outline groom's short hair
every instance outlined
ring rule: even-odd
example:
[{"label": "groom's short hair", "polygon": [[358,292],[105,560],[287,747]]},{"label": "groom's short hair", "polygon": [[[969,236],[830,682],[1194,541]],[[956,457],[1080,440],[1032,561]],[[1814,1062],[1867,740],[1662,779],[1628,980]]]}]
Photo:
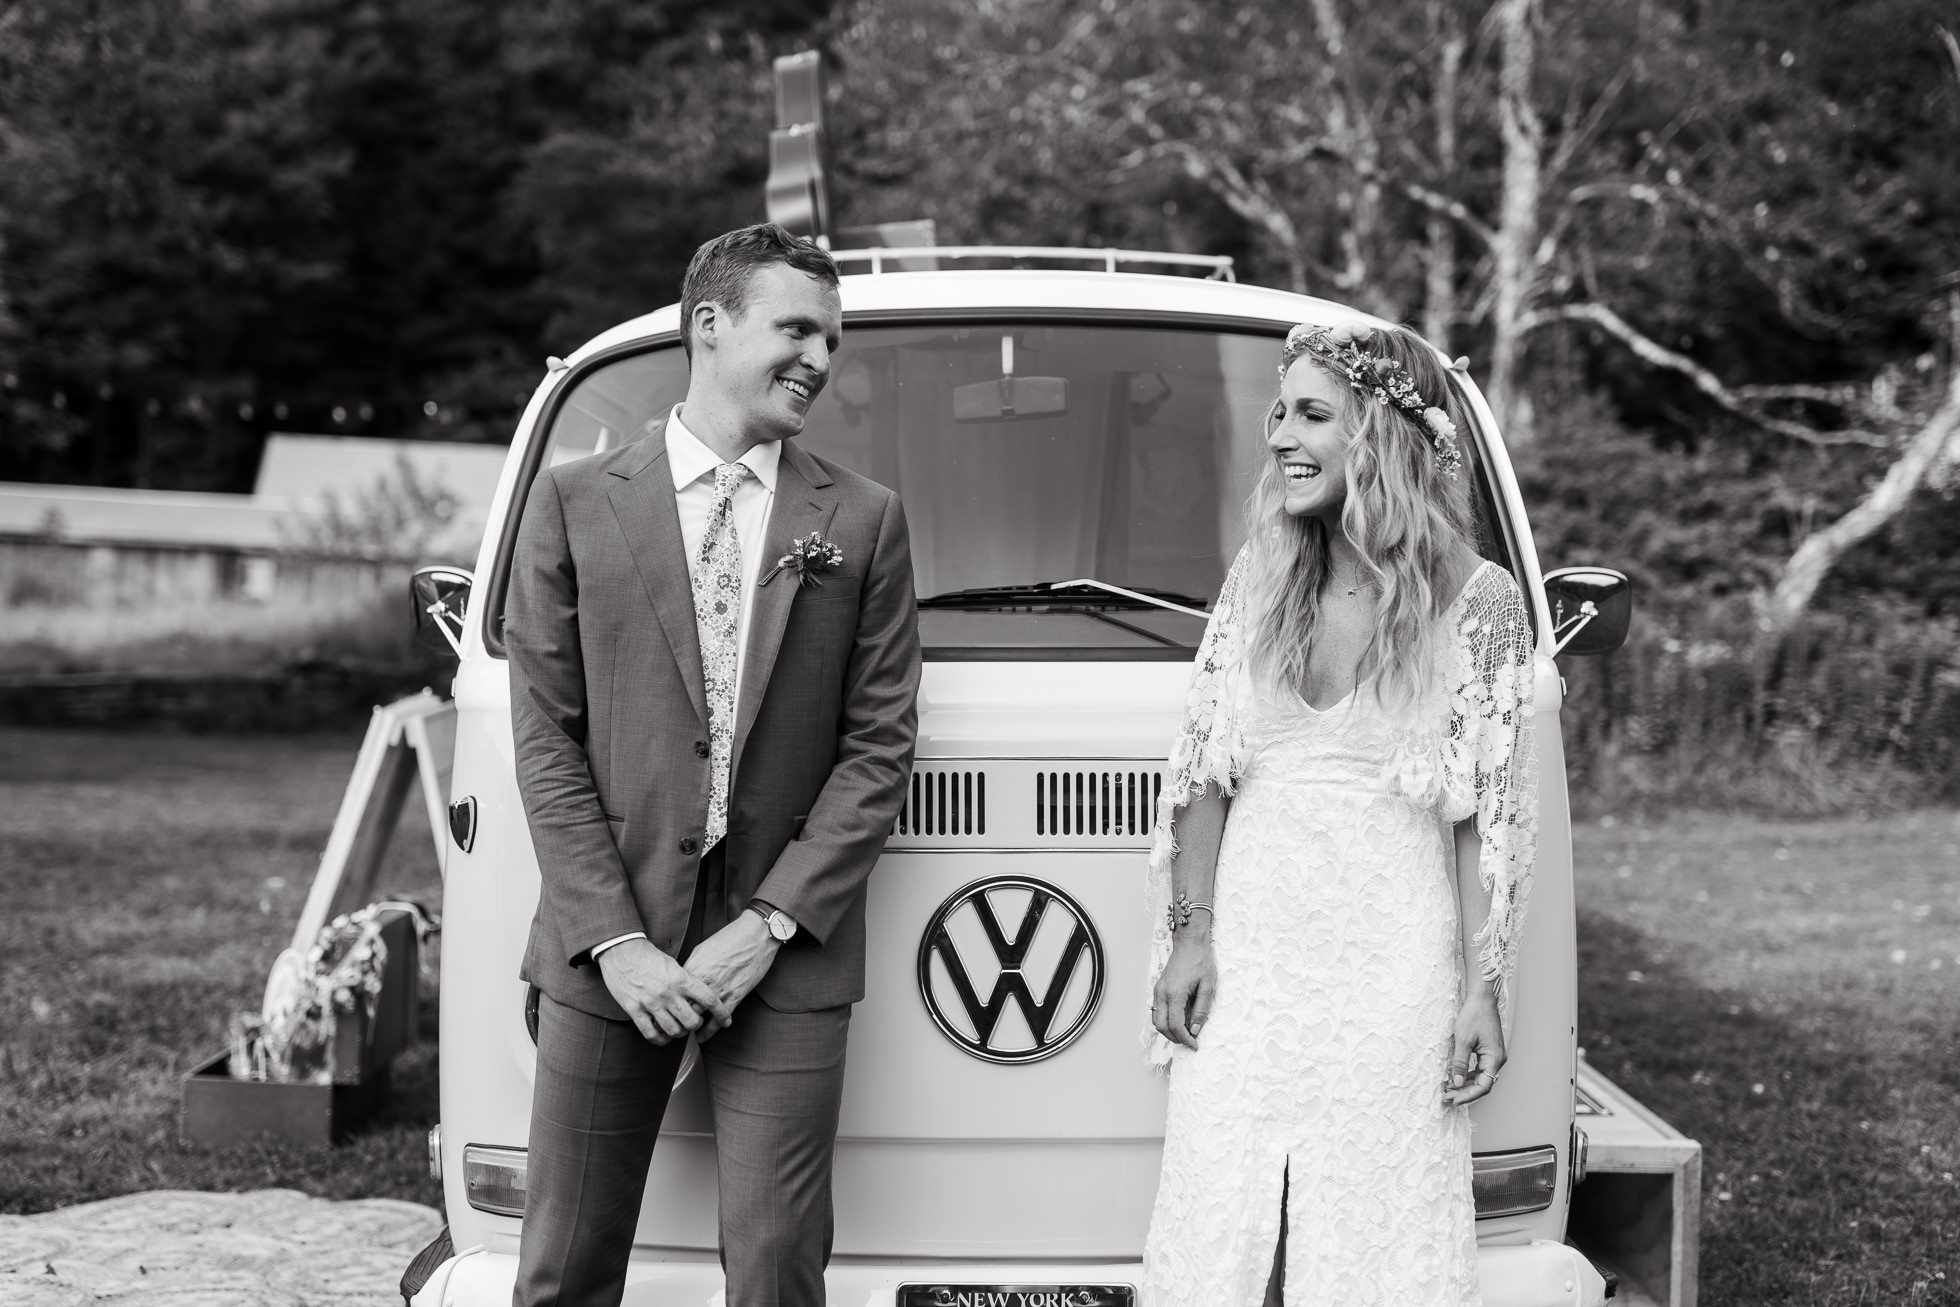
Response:
[{"label": "groom's short hair", "polygon": [[741,316],[747,305],[750,280],[755,271],[778,262],[837,286],[839,281],[838,267],[829,252],[809,239],[797,236],[775,223],[762,223],[734,230],[703,243],[693,256],[682,283],[681,318],[683,348],[691,362],[693,313],[700,304],[712,301],[732,315]]}]

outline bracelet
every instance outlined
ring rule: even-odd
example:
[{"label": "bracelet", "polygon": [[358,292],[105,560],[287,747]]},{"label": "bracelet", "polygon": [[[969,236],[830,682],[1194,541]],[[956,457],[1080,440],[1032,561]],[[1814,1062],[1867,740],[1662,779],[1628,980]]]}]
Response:
[{"label": "bracelet", "polygon": [[1192,914],[1200,910],[1212,915],[1212,907],[1209,903],[1192,901],[1187,895],[1179,894],[1167,910],[1167,920],[1171,932],[1190,927]]}]

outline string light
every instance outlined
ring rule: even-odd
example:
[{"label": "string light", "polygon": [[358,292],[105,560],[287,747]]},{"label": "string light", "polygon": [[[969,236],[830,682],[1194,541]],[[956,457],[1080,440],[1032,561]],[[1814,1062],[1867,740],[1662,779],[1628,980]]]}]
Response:
[{"label": "string light", "polygon": [[[310,399],[257,401],[191,392],[171,396],[143,395],[141,386],[125,391],[110,381],[85,384],[79,391],[82,416],[87,416],[97,405],[124,396],[150,419],[167,415],[204,421],[229,413],[244,424],[262,419],[284,423],[294,419],[298,410],[325,415],[337,426],[357,425],[372,426],[382,406],[371,400],[345,401],[328,405]],[[0,372],[0,397],[7,401],[41,402],[56,412],[75,412],[68,390],[27,386],[18,372]],[[469,421],[474,410],[467,406],[451,406],[436,398],[427,398],[419,405],[423,418],[445,425]],[[509,398],[513,406],[521,408],[530,396],[517,392]],[[300,413],[299,421],[313,421]]]}]

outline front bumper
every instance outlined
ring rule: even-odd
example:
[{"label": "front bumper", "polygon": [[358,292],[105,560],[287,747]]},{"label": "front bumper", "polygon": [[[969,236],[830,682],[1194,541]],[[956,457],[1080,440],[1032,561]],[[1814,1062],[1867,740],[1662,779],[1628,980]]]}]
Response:
[{"label": "front bumper", "polygon": [[[834,1263],[826,1273],[827,1297],[837,1307],[893,1307],[896,1287],[902,1283],[961,1281],[982,1284],[1136,1283],[1137,1264],[1064,1265],[931,1263],[908,1266],[887,1262]],[[1480,1248],[1479,1277],[1485,1307],[1603,1307],[1606,1291],[1602,1277],[1579,1252],[1562,1244],[1539,1240],[1530,1244]],[[412,1301],[412,1307],[507,1307],[511,1300],[517,1261],[515,1254],[479,1249],[464,1251],[441,1264]],[[637,1253],[629,1269],[623,1307],[721,1307],[722,1271],[713,1256],[668,1261]]]}]

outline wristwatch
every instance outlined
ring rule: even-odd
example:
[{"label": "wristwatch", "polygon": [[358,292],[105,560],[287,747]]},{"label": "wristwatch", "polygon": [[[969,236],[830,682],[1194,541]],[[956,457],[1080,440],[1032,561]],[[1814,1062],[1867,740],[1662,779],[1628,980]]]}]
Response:
[{"label": "wristwatch", "polygon": [[796,922],[781,910],[772,908],[759,902],[751,902],[747,907],[763,919],[772,937],[779,942],[787,942],[797,933],[798,927]]}]

